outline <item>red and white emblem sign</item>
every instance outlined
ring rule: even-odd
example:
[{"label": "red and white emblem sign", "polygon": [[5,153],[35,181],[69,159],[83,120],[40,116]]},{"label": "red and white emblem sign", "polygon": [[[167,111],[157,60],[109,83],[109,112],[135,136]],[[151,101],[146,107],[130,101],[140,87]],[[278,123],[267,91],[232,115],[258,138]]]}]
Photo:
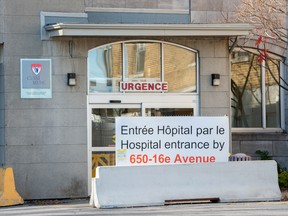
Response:
[{"label": "red and white emblem sign", "polygon": [[31,64],[31,68],[34,74],[37,75],[39,74],[42,68],[42,64]]}]

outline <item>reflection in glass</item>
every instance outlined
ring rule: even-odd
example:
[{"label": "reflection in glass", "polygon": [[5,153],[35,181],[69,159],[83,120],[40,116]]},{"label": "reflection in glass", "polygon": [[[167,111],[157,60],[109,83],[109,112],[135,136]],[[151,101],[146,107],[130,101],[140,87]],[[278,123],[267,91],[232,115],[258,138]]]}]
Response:
[{"label": "reflection in glass", "polygon": [[128,43],[123,46],[125,46],[125,70],[123,80],[126,81],[137,81],[146,82],[161,81],[161,62],[160,43]]},{"label": "reflection in glass", "polygon": [[174,46],[168,44],[164,44],[164,78],[165,82],[168,82],[169,92],[187,93],[196,92],[196,78],[197,74],[196,63],[196,55],[195,53],[183,48]]},{"label": "reflection in glass", "polygon": [[[279,98],[280,94],[279,87],[276,82],[279,78],[279,67],[278,63],[269,62],[265,69],[265,86],[262,87],[261,74],[261,66],[256,55],[243,52],[236,52],[232,54],[232,62],[231,66],[232,72],[231,87],[232,97],[231,101],[232,111],[232,127],[262,127],[266,124],[267,127],[280,127],[280,114]],[[266,104],[266,122],[263,122],[262,106]],[[262,88],[265,88],[266,97],[264,103],[262,100]]]},{"label": "reflection in glass", "polygon": [[96,168],[99,166],[114,166],[115,164],[115,151],[109,151],[105,152],[101,151],[93,151],[92,154],[92,178],[96,177]]},{"label": "reflection in glass", "polygon": [[267,127],[280,127],[280,99],[279,101],[280,90],[279,86],[277,82],[279,83],[279,62],[274,60],[275,61],[268,61],[268,64],[266,68],[265,82],[266,100],[266,121]]},{"label": "reflection in glass", "polygon": [[197,53],[191,50],[179,46],[175,44],[170,44],[162,42],[140,41],[138,42],[126,42],[114,44],[110,44],[93,49],[88,52],[88,67],[89,93],[106,92],[119,92],[119,82],[163,82],[168,83],[168,93],[197,93]]},{"label": "reflection in glass", "polygon": [[140,109],[136,108],[105,108],[101,109],[92,109],[92,147],[114,147],[115,145],[115,117],[122,116],[130,117],[137,116],[141,116]]},{"label": "reflection in glass", "polygon": [[122,78],[122,55],[121,44],[113,44],[91,50],[88,54],[88,70],[90,86],[89,92],[117,92],[119,87],[119,82]]},{"label": "reflection in glass", "polygon": [[232,94],[232,103],[233,127],[261,127],[262,124],[261,119],[262,112],[261,105],[261,75],[260,66],[255,56],[247,53],[247,60],[238,62],[232,63],[232,78],[231,82]]},{"label": "reflection in glass", "polygon": [[194,112],[193,108],[146,108],[145,112],[145,116],[194,116]]}]

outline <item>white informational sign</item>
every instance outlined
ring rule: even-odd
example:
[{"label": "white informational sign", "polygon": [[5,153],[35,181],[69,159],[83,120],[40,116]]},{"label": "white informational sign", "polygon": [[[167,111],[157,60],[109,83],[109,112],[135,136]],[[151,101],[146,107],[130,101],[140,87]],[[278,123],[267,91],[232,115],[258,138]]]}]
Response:
[{"label": "white informational sign", "polygon": [[229,120],[227,116],[221,117],[116,117],[116,166],[149,165],[172,164],[187,164],[204,163],[227,162],[229,155]]}]

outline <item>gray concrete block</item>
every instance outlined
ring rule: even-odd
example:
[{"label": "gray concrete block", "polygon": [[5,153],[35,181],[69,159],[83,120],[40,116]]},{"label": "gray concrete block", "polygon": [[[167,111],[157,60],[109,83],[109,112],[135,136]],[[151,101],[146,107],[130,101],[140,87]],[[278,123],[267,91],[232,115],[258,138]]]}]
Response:
[{"label": "gray concrete block", "polygon": [[3,167],[1,166],[5,165],[5,146],[0,145],[0,166]]},{"label": "gray concrete block", "polygon": [[286,141],[273,141],[273,157],[280,157],[278,156],[282,157],[286,157],[284,156],[288,157],[288,142]]},{"label": "gray concrete block", "polygon": [[207,108],[211,107],[216,108],[226,108],[230,107],[230,92],[202,92],[200,102],[201,100],[201,108]]},{"label": "gray concrete block", "polygon": [[74,127],[34,127],[11,128],[7,128],[5,136],[6,142],[8,146],[19,146],[24,145],[28,146],[51,145],[82,145],[87,143],[87,127],[79,127],[75,125]]},{"label": "gray concrete block", "polygon": [[[86,59],[88,54],[88,50],[97,47],[98,44],[94,45],[91,43],[86,39],[76,39],[66,38],[66,41],[65,39],[58,41],[43,41],[43,56],[48,56],[56,61],[57,60],[64,60],[64,58],[67,58],[66,61],[70,60],[70,63],[74,61],[76,65],[78,61],[82,61]],[[102,42],[101,44],[98,45],[102,45]]]},{"label": "gray concrete block", "polygon": [[[42,11],[58,11],[67,12],[84,11],[84,1],[74,0],[60,0],[62,1],[56,0],[27,0],[23,1],[13,0],[8,0],[10,1],[5,1],[5,15],[16,15],[14,14],[21,15],[34,15],[39,16],[41,10]],[[73,5],[73,7],[67,7],[67,5]]]},{"label": "gray concrete block", "polygon": [[17,163],[15,164],[6,164],[13,168],[16,186],[17,190],[23,199],[47,199],[68,198],[87,197],[88,195],[87,182],[88,184],[87,173],[87,163],[47,163],[25,164],[21,164]]},{"label": "gray concrete block", "polygon": [[5,123],[7,126],[7,128],[12,127],[65,127],[63,126],[72,127],[86,127],[86,109],[17,109],[11,110],[11,109],[6,111]]},{"label": "gray concrete block", "polygon": [[189,10],[189,0],[158,0],[158,8],[161,9],[180,9],[185,10],[185,9]]},{"label": "gray concrete block", "polygon": [[[4,134],[5,130],[2,123],[4,122],[2,121],[4,120],[0,119],[0,124],[1,122],[0,126],[1,124],[0,129],[0,147],[4,147],[5,145],[5,141],[4,136],[5,138],[5,132]],[[2,112],[1,109],[0,112]]]},{"label": "gray concrete block", "polygon": [[9,57],[13,57],[17,56],[17,57],[21,56],[23,58],[37,58],[42,55],[42,43],[40,37],[40,35],[24,34],[5,34],[4,37],[5,47],[9,47],[10,48],[5,50],[4,57],[9,56]]},{"label": "gray concrete block", "polygon": [[211,57],[215,57],[215,44],[214,40],[206,39],[202,40],[199,40],[195,45],[194,49],[199,50],[200,59],[201,58],[207,57],[205,58]]},{"label": "gray concrete block", "polygon": [[156,9],[188,9],[189,5],[189,0],[159,0],[155,1],[131,0],[85,0],[85,7],[109,8],[135,8]]},{"label": "gray concrete block", "polygon": [[256,133],[258,132],[243,132],[239,133],[233,133],[233,140],[251,141],[287,141],[288,139],[287,135],[284,133],[278,133],[260,132]]},{"label": "gray concrete block", "polygon": [[240,141],[233,141],[232,144],[232,150],[231,154],[241,153],[241,151],[240,148],[241,150],[240,145]]},{"label": "gray concrete block", "polygon": [[223,11],[230,11],[228,12],[236,11],[238,4],[239,6],[240,1],[238,0],[223,0]]},{"label": "gray concrete block", "polygon": [[58,57],[56,58],[66,57],[70,57],[69,52],[69,44],[71,44],[67,38],[66,39],[66,40],[52,41],[45,41],[42,43],[42,47],[43,51],[42,51],[43,56],[49,56],[49,58]]},{"label": "gray concrete block", "polygon": [[0,10],[0,15],[1,17],[4,13],[4,9],[3,11],[4,7],[4,0],[0,0],[0,8],[3,10]]},{"label": "gray concrete block", "polygon": [[[218,39],[220,40],[215,40],[215,57],[218,58],[228,58],[229,56],[229,51],[228,49],[229,45],[229,41],[226,39]],[[230,66],[230,61],[229,63],[229,68]]]},{"label": "gray concrete block", "polygon": [[[4,82],[5,84],[4,80],[4,76],[2,75],[0,75],[0,92],[1,96],[0,97],[3,97],[5,95],[3,94],[5,91],[4,86],[5,88]],[[5,105],[1,103],[0,106],[1,107],[3,105]]]},{"label": "gray concrete block", "polygon": [[212,71],[210,75],[201,76],[200,80],[200,84],[201,92],[225,92],[223,91],[229,92],[230,90],[230,84],[231,80],[229,76],[225,75],[221,75],[220,78],[220,85],[218,86],[212,86],[212,79],[211,74],[213,73]]},{"label": "gray concrete block", "polygon": [[198,23],[204,24],[202,23],[207,23],[207,11],[192,11],[191,13],[190,20],[191,18],[191,23],[196,24],[200,24]]},{"label": "gray concrete block", "polygon": [[157,9],[158,7],[158,1],[151,1],[135,0],[126,0],[126,4],[125,7],[128,8],[144,8],[153,9],[153,8]]},{"label": "gray concrete block", "polygon": [[3,72],[4,75],[15,75],[19,76],[20,72],[20,60],[19,56],[15,57],[11,56],[5,56],[5,63],[2,63],[1,65]]},{"label": "gray concrete block", "polygon": [[[53,57],[52,60],[53,68],[55,68],[55,70],[53,70],[53,75],[66,75],[67,73],[74,72],[79,75],[87,75],[87,61],[86,57],[84,58],[80,58],[62,57]],[[88,50],[85,50],[86,55],[87,57]],[[83,52],[85,51],[80,51]]]},{"label": "gray concrete block", "polygon": [[37,13],[39,9],[38,10],[39,4],[39,0],[37,5],[37,0],[20,1],[14,0],[4,1],[5,13],[6,16],[18,14],[16,15],[39,15],[39,13]]},{"label": "gray concrete block", "polygon": [[207,14],[207,23],[212,24],[220,23],[224,23],[228,21],[224,20],[226,19],[225,14],[221,11],[208,11]]},{"label": "gray concrete block", "polygon": [[278,163],[281,168],[285,168],[288,169],[288,165],[287,167],[288,161],[288,157],[286,156],[280,157],[282,156],[274,156],[273,159],[274,160]]},{"label": "gray concrete block", "polygon": [[[77,82],[76,86],[68,86],[67,83],[67,74],[59,75],[53,75],[53,95],[59,93],[74,93],[79,94],[79,93],[83,95],[82,97],[85,98],[87,87],[87,77],[84,75],[79,75],[77,70],[76,74],[76,78]],[[54,99],[54,96],[53,97]],[[75,103],[75,100],[74,101]]]},{"label": "gray concrete block", "polygon": [[126,2],[126,0],[85,0],[85,7],[98,7],[103,8],[101,7],[106,8],[125,8]]},{"label": "gray concrete block", "polygon": [[[2,35],[4,32],[4,22],[1,22],[0,25],[0,30],[1,40],[2,38],[3,40]],[[0,20],[3,20],[4,18],[3,14],[2,16],[1,13],[1,9],[0,11]],[[0,43],[4,41],[0,40]]]},{"label": "gray concrete block", "polygon": [[9,75],[4,77],[5,87],[6,98],[8,98],[7,92],[8,93],[15,93],[15,92],[19,93],[20,91],[20,72],[18,76],[16,75]]},{"label": "gray concrete block", "polygon": [[81,145],[68,145],[70,144],[60,145],[56,144],[56,145],[51,144],[49,145],[30,145],[12,146],[8,145],[6,148],[6,163],[10,164],[14,164],[18,163],[23,164],[49,163],[87,163],[87,147],[86,143]]},{"label": "gray concrete block", "polygon": [[4,135],[5,120],[5,109],[0,109],[0,126],[2,130],[3,128],[2,134],[0,135]]},{"label": "gray concrete block", "polygon": [[201,108],[201,115],[206,116],[225,116],[225,115],[229,116],[230,110],[230,108],[229,107],[225,108],[218,108],[212,107],[208,108],[210,107],[204,107],[206,108]]},{"label": "gray concrete block", "polygon": [[273,150],[272,141],[253,141],[255,142],[249,141],[242,141],[240,145],[241,154],[242,153],[244,153],[250,156],[257,157],[258,157],[258,155],[254,153],[258,150],[265,151],[268,151],[271,156],[273,155]]},{"label": "gray concrete block", "polygon": [[4,27],[5,32],[3,33],[8,34],[28,34],[39,35],[40,33],[40,20],[39,16],[20,16],[16,15],[18,16],[5,16],[5,29]]},{"label": "gray concrete block", "polygon": [[193,11],[219,11],[223,10],[223,0],[191,0],[191,9],[193,14]]},{"label": "gray concrete block", "polygon": [[1,44],[0,46],[0,76],[4,75],[4,65],[2,61],[3,61],[3,55],[2,50],[3,46]]},{"label": "gray concrete block", "polygon": [[[70,90],[70,92],[68,92],[68,85],[67,87],[67,92],[58,92],[52,93],[52,98],[50,99],[33,99],[25,98],[21,99],[20,97],[20,93],[19,92],[6,94],[6,107],[10,109],[36,109],[34,110],[41,109],[85,109],[86,107],[86,99],[84,91],[83,93],[79,92]],[[74,87],[69,87],[72,88]]]},{"label": "gray concrete block", "polygon": [[200,63],[201,75],[211,75],[209,74],[216,73],[222,75],[229,75],[229,64],[230,64],[227,58],[207,58],[203,57],[201,58],[200,59]]},{"label": "gray concrete block", "polygon": [[166,200],[205,199],[214,198],[218,198],[220,202],[244,202],[267,201],[280,201],[281,195],[278,183],[277,164],[271,160],[269,161],[246,161],[215,163],[206,163],[178,165],[152,166],[137,166],[127,167],[123,166],[113,167],[97,167],[96,172],[97,178],[92,178],[92,190],[90,203],[93,207],[102,208],[113,208],[122,207],[145,206],[164,205]]}]

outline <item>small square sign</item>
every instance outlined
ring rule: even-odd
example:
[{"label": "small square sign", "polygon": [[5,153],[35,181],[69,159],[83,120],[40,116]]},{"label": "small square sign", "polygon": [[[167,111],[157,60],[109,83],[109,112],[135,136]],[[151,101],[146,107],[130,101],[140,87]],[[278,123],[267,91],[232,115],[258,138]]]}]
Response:
[{"label": "small square sign", "polygon": [[52,84],[51,59],[21,59],[20,69],[21,77],[21,98],[52,98]]}]

